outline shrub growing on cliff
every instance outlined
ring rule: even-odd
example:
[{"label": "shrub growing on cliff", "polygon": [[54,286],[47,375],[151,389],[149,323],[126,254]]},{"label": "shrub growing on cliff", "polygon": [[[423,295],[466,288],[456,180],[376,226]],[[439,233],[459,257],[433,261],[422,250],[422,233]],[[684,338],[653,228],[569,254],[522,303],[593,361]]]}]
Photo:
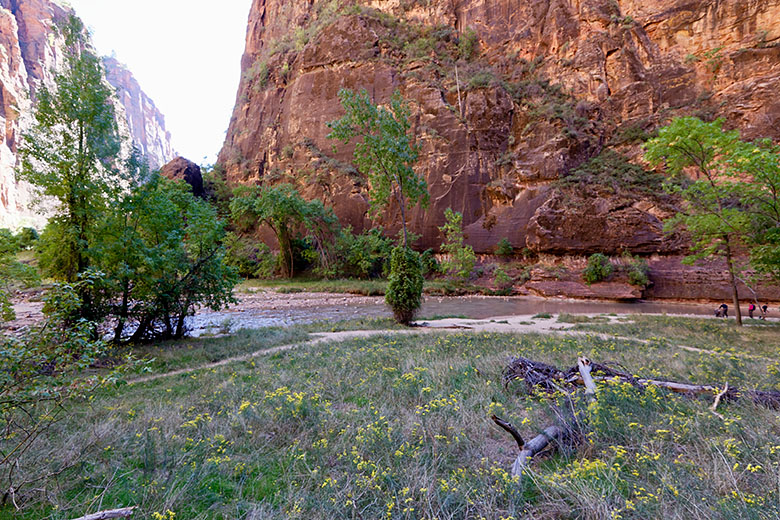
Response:
[{"label": "shrub growing on cliff", "polygon": [[644,288],[650,283],[649,276],[649,267],[647,261],[641,258],[635,257],[629,257],[629,262],[627,266],[627,274],[630,284],[639,287]]},{"label": "shrub growing on cliff", "polygon": [[386,297],[386,302],[393,312],[395,319],[400,323],[406,325],[410,324],[422,302],[422,294],[424,279],[419,254],[409,248],[398,246],[393,249],[390,259],[390,272]]},{"label": "shrub growing on cliff", "polygon": [[425,208],[430,200],[426,181],[414,171],[413,166],[418,158],[419,146],[412,144],[410,117],[411,113],[407,103],[396,90],[386,106],[373,104],[366,89],[358,93],[343,88],[338,94],[346,115],[327,124],[331,131],[329,137],[346,143],[355,138],[360,140],[355,146],[354,158],[359,171],[368,177],[370,187],[369,194],[372,212],[375,216],[394,200],[401,213],[404,247],[408,247],[407,211],[418,204]]},{"label": "shrub growing on cliff", "polygon": [[495,254],[499,256],[509,257],[514,254],[514,249],[511,244],[507,238],[502,238],[497,244],[495,248]]},{"label": "shrub growing on cliff", "polygon": [[464,238],[462,228],[462,214],[454,211],[450,208],[445,209],[445,224],[438,229],[444,234],[444,240],[441,246],[442,252],[449,255],[448,259],[444,261],[442,266],[445,271],[462,279],[468,279],[475,266],[476,260],[476,256],[472,247],[464,244]]},{"label": "shrub growing on cliff", "polygon": [[596,283],[607,279],[612,273],[614,269],[608,257],[600,253],[597,253],[592,255],[588,258],[587,265],[583,273],[583,279],[589,284]]}]

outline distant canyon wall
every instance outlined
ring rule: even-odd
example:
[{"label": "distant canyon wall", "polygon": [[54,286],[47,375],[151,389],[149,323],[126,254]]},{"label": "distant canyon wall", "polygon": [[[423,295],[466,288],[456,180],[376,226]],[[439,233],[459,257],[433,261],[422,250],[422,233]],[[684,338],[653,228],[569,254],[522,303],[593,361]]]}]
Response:
[{"label": "distant canyon wall", "polygon": [[[237,101],[219,161],[232,184],[292,182],[309,198],[320,198],[333,207],[341,220],[359,230],[369,227],[367,185],[350,164],[353,148],[327,139],[327,122],[343,114],[336,95],[340,88],[365,89],[380,103],[398,89],[412,103],[414,131],[422,154],[417,169],[428,179],[432,206],[411,213],[411,230],[421,236],[417,248],[438,247],[446,207],[463,213],[468,242],[479,252],[490,252],[503,237],[515,247],[558,255],[631,252],[643,254],[682,255],[685,241],[663,234],[662,221],[676,208],[653,194],[601,194],[597,197],[562,193],[555,181],[610,147],[634,162],[641,162],[641,140],[675,115],[726,118],[728,127],[739,128],[746,137],[780,137],[780,0],[365,0],[362,9],[347,6],[350,2],[302,0],[252,0]],[[391,208],[377,221],[391,233],[399,228],[399,209]]]},{"label": "distant canyon wall", "polygon": [[[37,214],[29,208],[32,197],[31,186],[15,182],[16,153],[20,135],[30,124],[35,92],[43,84],[51,84],[53,71],[62,60],[61,41],[52,30],[55,24],[68,16],[70,9],[53,0],[0,0],[0,227],[42,226],[45,222],[45,216]],[[105,58],[106,80],[117,90],[117,109],[120,131],[131,137],[136,146],[145,154],[152,167],[157,168],[175,157],[170,141],[170,135],[165,128],[164,118],[152,101],[142,90],[130,72],[114,58]]]}]

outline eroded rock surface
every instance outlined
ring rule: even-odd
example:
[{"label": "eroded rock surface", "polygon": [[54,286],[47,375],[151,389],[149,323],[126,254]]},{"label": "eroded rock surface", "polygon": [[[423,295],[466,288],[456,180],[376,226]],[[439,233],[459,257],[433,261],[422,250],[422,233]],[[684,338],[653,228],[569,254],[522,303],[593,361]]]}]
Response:
[{"label": "eroded rock surface", "polygon": [[[414,129],[422,149],[418,169],[429,181],[432,204],[428,210],[412,212],[412,230],[421,235],[418,248],[438,247],[444,209],[450,207],[463,213],[469,241],[478,251],[487,252],[504,236],[514,245],[557,254],[622,250],[640,253],[679,251],[680,244],[663,236],[653,200],[608,201],[575,211],[568,209],[552,185],[559,176],[611,145],[634,159],[642,152],[632,136],[657,127],[673,115],[722,116],[749,137],[780,137],[780,103],[776,96],[780,80],[780,0],[678,0],[674,1],[598,0],[470,0],[465,2],[376,0],[359,2],[375,10],[350,8],[335,14],[324,3],[307,0],[253,0],[239,95],[220,160],[231,183],[295,181],[307,197],[324,199],[344,222],[359,230],[369,225],[366,187],[349,164],[353,148],[329,141],[325,123],[342,114],[336,95],[340,88],[365,89],[380,103],[397,88],[414,106]],[[471,59],[452,57],[472,29],[478,38],[478,49]],[[398,211],[390,209],[381,221],[391,232],[398,228]]]},{"label": "eroded rock surface", "polygon": [[[20,135],[31,123],[31,114],[36,91],[42,84],[51,85],[54,70],[63,58],[61,38],[52,29],[69,15],[70,10],[54,0],[0,0],[0,227],[44,226],[45,217],[28,208],[32,198],[32,187],[15,181],[16,154]],[[134,143],[148,158],[152,167],[158,167],[174,157],[169,135],[165,128],[163,117],[129,72],[114,59],[106,59],[106,78],[117,90],[117,112],[120,129],[132,137]]]}]

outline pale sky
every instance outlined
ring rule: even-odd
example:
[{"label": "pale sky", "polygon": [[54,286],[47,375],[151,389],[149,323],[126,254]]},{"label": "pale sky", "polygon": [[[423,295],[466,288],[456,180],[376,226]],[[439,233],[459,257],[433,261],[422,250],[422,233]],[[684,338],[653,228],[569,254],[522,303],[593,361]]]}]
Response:
[{"label": "pale sky", "polygon": [[240,62],[243,51],[251,0],[93,0],[62,0],[71,5],[90,29],[98,52],[106,56],[114,52],[117,59],[126,65],[165,117],[166,127],[170,132],[174,149],[181,155],[199,164],[213,163],[223,143],[234,105],[240,76]]}]

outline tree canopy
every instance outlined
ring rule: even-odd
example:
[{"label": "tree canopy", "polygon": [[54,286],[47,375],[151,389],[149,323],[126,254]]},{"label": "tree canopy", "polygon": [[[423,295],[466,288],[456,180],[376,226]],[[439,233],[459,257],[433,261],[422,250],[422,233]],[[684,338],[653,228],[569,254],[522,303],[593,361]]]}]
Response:
[{"label": "tree canopy", "polygon": [[266,187],[238,187],[230,204],[231,214],[239,224],[248,225],[259,223],[267,225],[274,233],[279,243],[283,271],[286,276],[292,277],[294,273],[292,240],[298,227],[303,227],[319,241],[319,250],[324,250],[325,235],[336,225],[337,221],[331,210],[326,209],[320,200],[305,201],[290,183]]}]

